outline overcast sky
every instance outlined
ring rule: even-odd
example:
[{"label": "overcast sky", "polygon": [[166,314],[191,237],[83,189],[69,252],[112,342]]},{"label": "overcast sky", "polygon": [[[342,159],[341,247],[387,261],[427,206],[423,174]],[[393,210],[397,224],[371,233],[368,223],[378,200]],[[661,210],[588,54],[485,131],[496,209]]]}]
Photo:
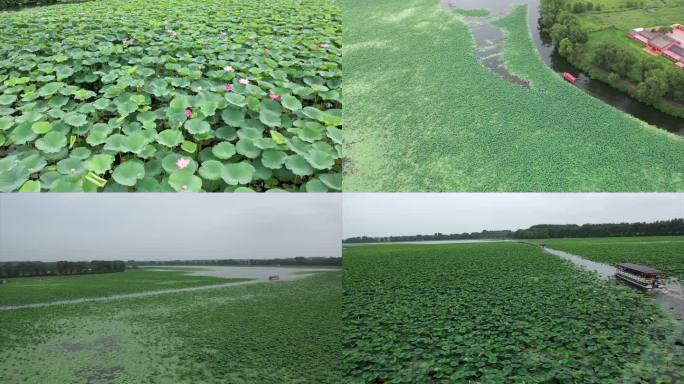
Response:
[{"label": "overcast sky", "polygon": [[126,259],[149,260],[229,258],[264,258],[308,256],[339,257],[341,252],[341,195],[335,194],[130,194],[0,194],[0,261],[17,260],[61,260]]},{"label": "overcast sky", "polygon": [[453,193],[417,194],[411,193],[375,194],[346,193],[343,197],[343,238],[359,236],[375,236],[473,232],[485,230],[518,229],[537,224],[572,224],[651,221],[684,217],[684,194],[618,194],[614,193],[596,194],[524,194],[500,193],[478,194]]}]

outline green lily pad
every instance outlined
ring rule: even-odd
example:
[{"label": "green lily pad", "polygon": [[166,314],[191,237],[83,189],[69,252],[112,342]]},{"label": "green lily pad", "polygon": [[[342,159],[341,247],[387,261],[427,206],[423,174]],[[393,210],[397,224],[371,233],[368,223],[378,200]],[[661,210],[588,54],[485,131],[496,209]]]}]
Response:
[{"label": "green lily pad", "polygon": [[198,176],[194,175],[191,170],[184,169],[171,173],[168,182],[171,187],[176,191],[183,192],[183,191],[196,192],[200,191],[202,187],[202,180]]},{"label": "green lily pad", "polygon": [[334,160],[331,154],[325,151],[314,149],[303,157],[316,169],[321,170],[331,168],[334,163]]},{"label": "green lily pad", "polygon": [[158,134],[156,141],[163,145],[171,148],[176,146],[183,142],[183,134],[178,130],[170,129],[166,129]]},{"label": "green lily pad", "polygon": [[288,156],[285,152],[277,150],[271,149],[263,151],[261,159],[263,165],[268,168],[273,169],[278,169],[282,167],[286,160]]},{"label": "green lily pad", "polygon": [[19,188],[29,179],[30,173],[25,167],[21,166],[14,166],[6,170],[0,170],[0,192],[10,192],[14,191]]},{"label": "green lily pad", "polygon": [[86,166],[88,170],[92,171],[99,175],[103,174],[111,169],[114,159],[113,155],[105,154],[99,154],[94,156],[88,161]]},{"label": "green lily pad", "polygon": [[145,174],[145,170],[142,162],[135,160],[128,160],[115,168],[112,176],[115,181],[120,184],[126,186],[134,186],[138,180],[144,178]]},{"label": "green lily pad", "polygon": [[245,121],[245,111],[241,109],[233,108],[228,108],[222,111],[221,117],[223,121],[230,126],[239,127],[243,125]]},{"label": "green lily pad", "polygon": [[251,182],[255,169],[251,164],[244,162],[237,163],[227,164],[223,167],[223,170],[221,176],[222,178],[227,184],[232,185],[246,184]]},{"label": "green lily pad", "polygon": [[14,119],[11,117],[0,117],[0,130],[7,130],[13,126],[14,124]]},{"label": "green lily pad", "polygon": [[211,130],[209,123],[201,119],[189,119],[185,124],[185,129],[190,133],[194,135],[206,133]]},{"label": "green lily pad", "polygon": [[262,150],[255,145],[253,140],[245,138],[246,139],[241,139],[236,143],[235,148],[238,153],[246,157],[251,158],[257,158],[260,154]]},{"label": "green lily pad", "polygon": [[329,188],[336,191],[342,191],[342,175],[334,173],[327,173],[325,174],[318,174],[318,178]]},{"label": "green lily pad", "polygon": [[195,153],[197,149],[198,145],[194,142],[186,140],[182,142],[181,147],[182,150],[188,153]]},{"label": "green lily pad", "polygon": [[315,178],[311,178],[305,185],[305,190],[308,192],[326,192],[329,190],[328,189],[324,183],[323,183],[319,180]]},{"label": "green lily pad", "polygon": [[41,191],[41,185],[40,181],[36,180],[28,180],[23,184],[19,190],[19,192],[31,192],[35,193]]},{"label": "green lily pad", "polygon": [[72,176],[81,176],[86,171],[85,163],[81,160],[74,158],[67,158],[62,160],[57,163],[57,170],[60,174]]},{"label": "green lily pad", "polygon": [[224,165],[220,161],[214,160],[209,160],[202,163],[198,171],[201,177],[208,180],[217,180],[221,179],[222,174]]},{"label": "green lily pad", "polygon": [[40,121],[32,124],[32,130],[37,134],[44,134],[52,130],[53,126],[50,122],[46,121]]},{"label": "green lily pad", "polygon": [[307,160],[303,156],[299,155],[292,155],[287,158],[285,163],[285,167],[290,170],[296,175],[301,176],[307,176],[313,174],[313,169]]},{"label": "green lily pad", "polygon": [[212,152],[217,158],[226,160],[232,157],[236,152],[236,148],[232,143],[226,142],[222,142],[212,147]]},{"label": "green lily pad", "polygon": [[17,100],[17,96],[15,95],[10,94],[6,94],[4,95],[0,95],[0,105],[10,105],[15,101]]},{"label": "green lily pad", "polygon": [[51,131],[41,138],[35,141],[36,148],[40,150],[45,153],[56,153],[66,146],[67,142],[67,138],[65,134],[57,131]]},{"label": "green lily pad", "polygon": [[244,96],[240,94],[229,92],[231,93],[226,93],[224,97],[225,97],[226,101],[232,105],[238,107],[243,107],[247,104]]},{"label": "green lily pad", "polygon": [[87,121],[86,115],[75,113],[72,114],[69,114],[64,120],[65,123],[72,126],[79,127],[85,125]]},{"label": "green lily pad", "polygon": [[259,114],[259,120],[264,124],[270,127],[282,126],[281,118],[282,112],[282,108],[280,104],[275,101],[271,100],[265,100],[261,102]]},{"label": "green lily pad", "polygon": [[302,105],[300,101],[296,97],[289,95],[284,95],[281,100],[282,106],[290,110],[295,111],[302,109]]}]

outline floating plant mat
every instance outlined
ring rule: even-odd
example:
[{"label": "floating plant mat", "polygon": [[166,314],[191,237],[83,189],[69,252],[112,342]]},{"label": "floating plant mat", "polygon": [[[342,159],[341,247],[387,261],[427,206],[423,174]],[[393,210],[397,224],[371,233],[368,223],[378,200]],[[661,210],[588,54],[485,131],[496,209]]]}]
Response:
[{"label": "floating plant mat", "polygon": [[678,382],[684,372],[684,350],[681,326],[655,305],[650,298],[629,288],[600,279],[596,275],[557,257],[525,244],[495,242],[466,244],[357,246],[344,249],[344,299],[345,353],[344,366],[350,382],[369,383],[409,382],[414,383],[523,383],[560,382],[589,383]]},{"label": "floating plant mat", "polygon": [[115,0],[34,8],[4,14],[0,35],[0,191],[259,191],[276,190],[299,191],[332,191],[341,189],[341,29],[339,4],[335,1],[259,1]]}]

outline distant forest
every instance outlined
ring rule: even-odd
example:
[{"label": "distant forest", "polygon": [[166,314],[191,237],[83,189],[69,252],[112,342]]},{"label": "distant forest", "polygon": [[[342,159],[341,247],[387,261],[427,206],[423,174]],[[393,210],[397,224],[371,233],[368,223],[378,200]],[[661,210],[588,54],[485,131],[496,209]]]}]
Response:
[{"label": "distant forest", "polygon": [[0,278],[17,277],[52,275],[63,275],[86,274],[121,272],[125,271],[127,265],[122,261],[96,261],[71,262],[67,261],[49,262],[32,261],[24,262],[0,262]]},{"label": "distant forest", "polygon": [[257,266],[262,265],[299,266],[342,266],[342,259],[333,257],[296,257],[294,258],[258,259],[227,259],[205,260],[176,260],[154,261],[128,261],[129,264],[141,266],[144,265],[253,265]]},{"label": "distant forest", "polygon": [[373,237],[362,236],[345,239],[342,243],[368,243],[414,241],[464,240],[473,239],[533,239],[556,238],[585,237],[643,236],[659,236],[684,235],[684,219],[675,219],[671,220],[653,222],[593,224],[576,225],[572,224],[564,225],[545,224],[535,225],[528,228],[514,231],[508,230],[474,232],[470,233],[450,234],[437,233],[430,235],[420,235]]}]

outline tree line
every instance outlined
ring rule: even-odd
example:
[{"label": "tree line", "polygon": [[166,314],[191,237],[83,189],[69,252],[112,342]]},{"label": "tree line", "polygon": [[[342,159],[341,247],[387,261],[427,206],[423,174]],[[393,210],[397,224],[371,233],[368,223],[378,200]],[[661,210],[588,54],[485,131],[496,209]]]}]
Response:
[{"label": "tree line", "polygon": [[430,235],[417,235],[374,237],[362,236],[345,239],[342,243],[368,243],[391,242],[422,241],[460,240],[493,239],[533,239],[556,238],[585,237],[647,236],[665,236],[684,235],[684,219],[673,219],[669,220],[652,222],[592,224],[577,225],[573,224],[564,225],[550,224],[535,225],[528,228],[514,231],[508,230],[472,232],[471,233],[449,234],[437,233]]},{"label": "tree line", "polygon": [[[567,0],[541,0],[539,23],[543,31],[549,34],[558,49],[559,54],[577,66],[584,67],[579,59],[581,55],[595,66],[609,73],[604,80],[617,88],[623,89],[619,81],[624,80],[637,86],[631,93],[635,98],[650,104],[660,103],[667,99],[680,103],[684,103],[684,72],[673,65],[665,65],[649,56],[636,53],[630,50],[623,44],[611,42],[604,42],[597,44],[588,52],[583,52],[581,48],[588,49],[583,44],[588,41],[588,33],[581,25],[575,14],[594,9],[589,3],[572,3]],[[624,31],[626,40],[628,31]],[[583,4],[578,9],[577,4]]]},{"label": "tree line", "polygon": [[283,266],[342,266],[342,259],[334,257],[296,257],[294,258],[255,259],[226,259],[204,260],[175,260],[153,261],[129,261],[129,263],[137,266],[144,265],[205,265],[228,266],[237,266],[252,265],[256,266],[265,265],[272,266],[276,265]]},{"label": "tree line", "polygon": [[122,272],[126,270],[126,263],[122,261],[103,261],[96,260],[90,261],[71,262],[67,261],[49,262],[32,261],[20,262],[0,262],[0,277],[22,277],[52,275],[63,275],[86,274]]}]

